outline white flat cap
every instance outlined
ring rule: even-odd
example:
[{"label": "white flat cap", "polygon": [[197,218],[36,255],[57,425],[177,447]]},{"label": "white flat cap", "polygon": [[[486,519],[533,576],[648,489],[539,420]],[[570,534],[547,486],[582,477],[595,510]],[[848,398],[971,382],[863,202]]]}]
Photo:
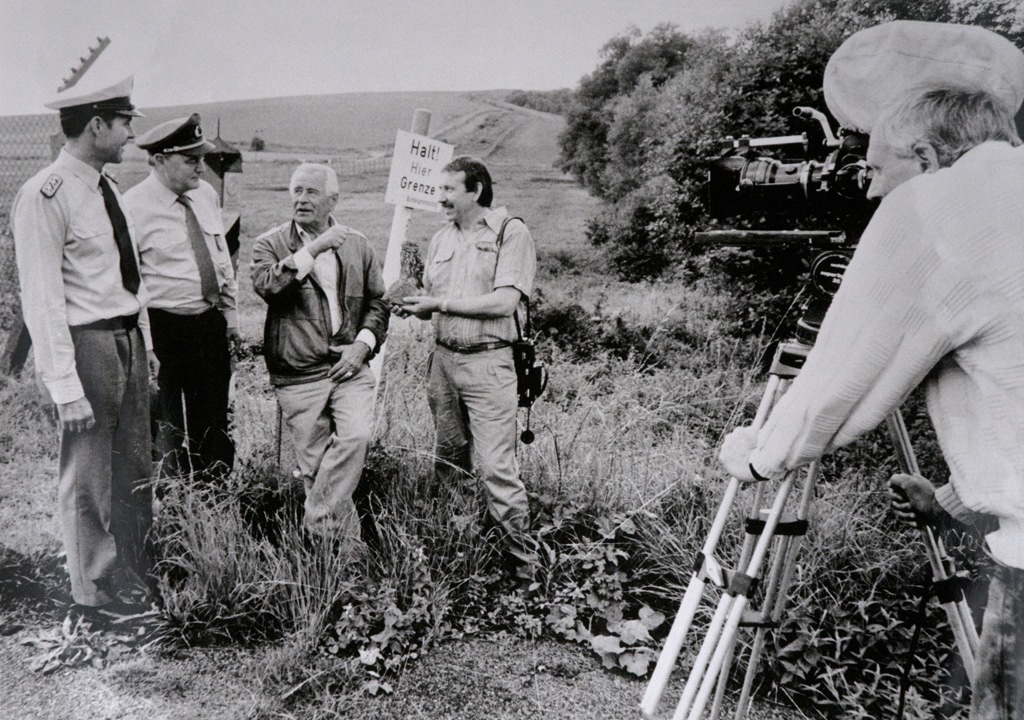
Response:
[{"label": "white flat cap", "polygon": [[45,107],[65,113],[93,112],[106,110],[125,115],[137,117],[145,116],[135,109],[131,102],[130,97],[133,86],[133,76],[129,76],[120,81],[109,86],[97,89],[83,89],[78,92],[69,92],[60,94],[55,100],[45,104]]},{"label": "white flat cap", "polygon": [[989,30],[975,26],[900,20],[867,28],[851,35],[833,54],[826,67],[824,77],[824,96],[829,109],[844,128],[870,133],[875,120],[888,105],[906,96],[908,92],[933,87],[953,86],[987,91],[1003,103],[1011,114],[1016,112],[1024,100],[1024,53],[1005,38]]}]

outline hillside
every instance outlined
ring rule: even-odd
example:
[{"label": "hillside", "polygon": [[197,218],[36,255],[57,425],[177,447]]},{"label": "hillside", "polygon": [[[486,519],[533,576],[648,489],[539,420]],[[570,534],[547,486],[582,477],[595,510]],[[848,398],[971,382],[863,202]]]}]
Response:
[{"label": "hillside", "polygon": [[215,134],[216,124],[220,119],[222,138],[247,148],[252,136],[258,135],[265,140],[269,149],[314,149],[365,153],[393,143],[396,128],[408,128],[415,108],[425,108],[432,112],[432,128],[437,132],[474,114],[484,100],[501,100],[508,94],[503,89],[468,93],[433,92],[354,93],[316,96],[298,96],[143,109],[147,116],[136,123],[142,130],[162,121],[198,111],[209,125],[209,134]]}]

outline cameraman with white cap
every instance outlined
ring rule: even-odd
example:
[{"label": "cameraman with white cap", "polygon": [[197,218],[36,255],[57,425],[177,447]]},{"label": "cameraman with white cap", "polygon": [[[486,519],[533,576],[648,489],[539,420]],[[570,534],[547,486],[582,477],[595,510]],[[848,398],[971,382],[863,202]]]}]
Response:
[{"label": "cameraman with white cap", "polygon": [[847,128],[870,132],[868,163],[873,173],[869,195],[884,198],[862,237],[803,369],[758,433],[749,427],[735,429],[724,441],[719,458],[732,476],[744,481],[773,479],[857,438],[881,423],[921,382],[925,384],[929,412],[951,474],[946,500],[998,518],[998,529],[985,536],[996,568],[992,579],[973,684],[971,719],[1024,718],[1024,153],[1012,117],[1024,98],[1024,55],[1005,39],[981,28],[900,21],[858,32],[837,51],[826,70],[825,90],[830,109]]}]

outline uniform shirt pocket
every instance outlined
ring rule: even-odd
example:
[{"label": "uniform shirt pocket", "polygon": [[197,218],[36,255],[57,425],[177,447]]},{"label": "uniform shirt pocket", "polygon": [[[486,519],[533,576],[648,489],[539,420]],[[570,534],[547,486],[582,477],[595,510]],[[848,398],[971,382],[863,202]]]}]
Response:
[{"label": "uniform shirt pocket", "polygon": [[[66,241],[70,253],[82,258],[99,258],[112,253],[117,254],[117,244],[114,238],[112,223],[102,203],[82,203],[71,215],[69,235]],[[133,231],[131,220],[127,220],[129,231]]]},{"label": "uniform shirt pocket", "polygon": [[220,252],[227,253],[226,243],[223,234],[223,229],[221,223],[212,221],[208,218],[200,216],[199,221],[203,234],[211,238],[207,240],[208,245],[212,244]]}]

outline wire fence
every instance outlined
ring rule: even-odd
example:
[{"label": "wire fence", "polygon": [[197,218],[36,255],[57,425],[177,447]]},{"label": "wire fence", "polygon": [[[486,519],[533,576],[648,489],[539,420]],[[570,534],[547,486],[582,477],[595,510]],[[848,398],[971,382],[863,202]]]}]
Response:
[{"label": "wire fence", "polygon": [[50,163],[53,152],[51,137],[60,131],[56,114],[0,117],[0,374],[8,374],[15,359],[17,344],[21,338],[22,326],[18,282],[10,220],[11,205],[21,185],[37,172]]}]

